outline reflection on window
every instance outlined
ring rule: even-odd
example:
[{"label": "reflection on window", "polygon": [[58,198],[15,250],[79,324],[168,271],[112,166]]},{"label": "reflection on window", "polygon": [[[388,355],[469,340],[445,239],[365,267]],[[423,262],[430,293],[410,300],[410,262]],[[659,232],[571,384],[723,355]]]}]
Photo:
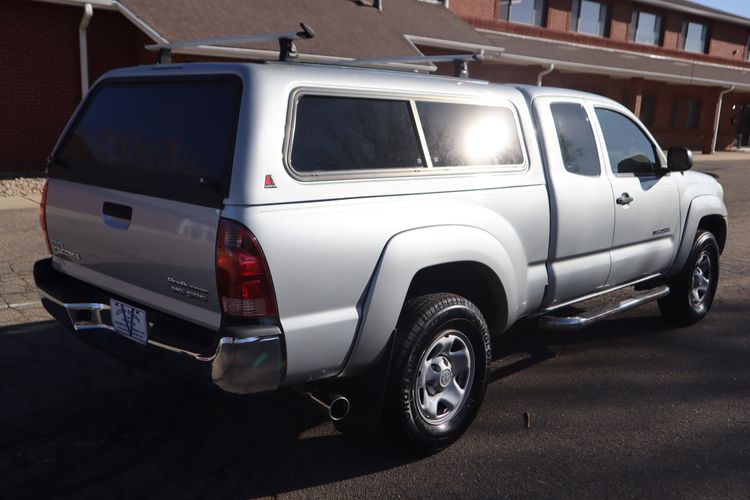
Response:
[{"label": "reflection on window", "polygon": [[555,103],[550,106],[556,129],[564,166],[569,172],[581,175],[592,176],[599,176],[601,171],[600,163],[594,136],[586,111],[580,104],[572,103]]},{"label": "reflection on window", "polygon": [[523,158],[519,136],[512,112],[509,108],[433,102],[418,102],[417,106],[429,153],[434,167],[504,165],[519,165],[523,163]]},{"label": "reflection on window", "polygon": [[500,0],[500,18],[504,20],[519,23],[530,24],[539,26],[543,26],[545,23],[546,0]]},{"label": "reflection on window", "polygon": [[589,0],[574,0],[573,6],[572,29],[577,32],[600,36],[608,36],[609,27],[608,6],[600,2]]},{"label": "reflection on window", "polygon": [[299,172],[334,171],[370,169],[424,167],[418,140],[410,111],[410,104],[405,101],[319,96],[302,96],[298,103],[291,157],[292,167]]},{"label": "reflection on window", "polygon": [[663,37],[663,16],[653,14],[645,12],[639,12],[635,11],[633,15],[630,28],[630,39],[638,43],[661,46]]},{"label": "reflection on window", "polygon": [[683,25],[681,36],[681,48],[686,51],[702,53],[706,53],[708,48],[708,26],[701,23],[687,21]]},{"label": "reflection on window", "polygon": [[653,175],[657,164],[654,146],[648,138],[635,123],[625,116],[618,112],[602,108],[597,108],[596,112],[604,137],[611,169],[616,174]]}]

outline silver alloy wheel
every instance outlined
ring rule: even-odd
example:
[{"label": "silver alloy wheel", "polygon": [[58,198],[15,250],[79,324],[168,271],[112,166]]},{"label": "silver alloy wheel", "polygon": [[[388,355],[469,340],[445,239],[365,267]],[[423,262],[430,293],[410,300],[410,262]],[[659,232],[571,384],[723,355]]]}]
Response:
[{"label": "silver alloy wheel", "polygon": [[475,359],[472,345],[466,335],[456,329],[442,331],[422,354],[419,367],[413,385],[413,397],[418,411],[424,420],[433,425],[439,425],[449,420],[462,408],[469,396],[474,376]]},{"label": "silver alloy wheel", "polygon": [[710,288],[712,276],[712,272],[711,259],[707,251],[703,251],[698,258],[692,274],[690,292],[690,302],[693,309],[697,312],[702,312],[705,307],[705,298]]}]

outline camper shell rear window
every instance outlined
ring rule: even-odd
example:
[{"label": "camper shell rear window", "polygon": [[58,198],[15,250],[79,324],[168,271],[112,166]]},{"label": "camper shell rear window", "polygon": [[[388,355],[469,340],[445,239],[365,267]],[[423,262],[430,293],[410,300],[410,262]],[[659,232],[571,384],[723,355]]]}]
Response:
[{"label": "camper shell rear window", "polygon": [[242,89],[241,79],[233,76],[203,77],[116,79],[105,81],[92,90],[80,112],[52,157],[48,171],[50,177],[206,206],[221,207],[228,190],[234,151]]},{"label": "camper shell rear window", "polygon": [[286,161],[291,173],[302,180],[425,174],[454,172],[463,173],[470,169],[521,170],[526,166],[517,117],[510,105],[496,105],[363,95],[335,95],[304,90],[293,97],[286,151]]}]

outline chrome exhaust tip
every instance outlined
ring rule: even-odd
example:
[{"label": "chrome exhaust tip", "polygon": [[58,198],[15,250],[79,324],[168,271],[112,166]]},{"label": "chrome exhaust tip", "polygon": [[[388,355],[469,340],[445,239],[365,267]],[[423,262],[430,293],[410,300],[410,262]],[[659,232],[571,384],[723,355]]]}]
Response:
[{"label": "chrome exhaust tip", "polygon": [[329,418],[333,421],[340,421],[348,416],[350,409],[350,401],[344,396],[336,394],[326,395],[317,395],[310,392],[305,393],[314,401],[323,407],[328,411]]}]

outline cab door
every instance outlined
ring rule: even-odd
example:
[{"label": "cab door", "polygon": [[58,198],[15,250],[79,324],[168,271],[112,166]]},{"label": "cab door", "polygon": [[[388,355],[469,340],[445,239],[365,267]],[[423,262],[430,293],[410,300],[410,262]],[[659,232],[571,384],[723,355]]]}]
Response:
[{"label": "cab door", "polygon": [[592,126],[593,110],[583,99],[543,97],[534,100],[534,109],[543,141],[551,210],[551,230],[548,263],[549,285],[544,305],[548,307],[600,291],[606,284],[610,271],[610,252],[613,235],[615,214],[609,178],[603,170],[602,159]]},{"label": "cab door", "polygon": [[611,269],[606,286],[615,286],[666,271],[672,263],[678,249],[680,228],[679,192],[675,177],[662,168],[664,160],[657,145],[640,123],[620,109],[596,104],[594,108],[598,124],[599,139],[606,158],[606,168],[612,192],[612,204],[615,214],[615,225],[611,253]]}]

